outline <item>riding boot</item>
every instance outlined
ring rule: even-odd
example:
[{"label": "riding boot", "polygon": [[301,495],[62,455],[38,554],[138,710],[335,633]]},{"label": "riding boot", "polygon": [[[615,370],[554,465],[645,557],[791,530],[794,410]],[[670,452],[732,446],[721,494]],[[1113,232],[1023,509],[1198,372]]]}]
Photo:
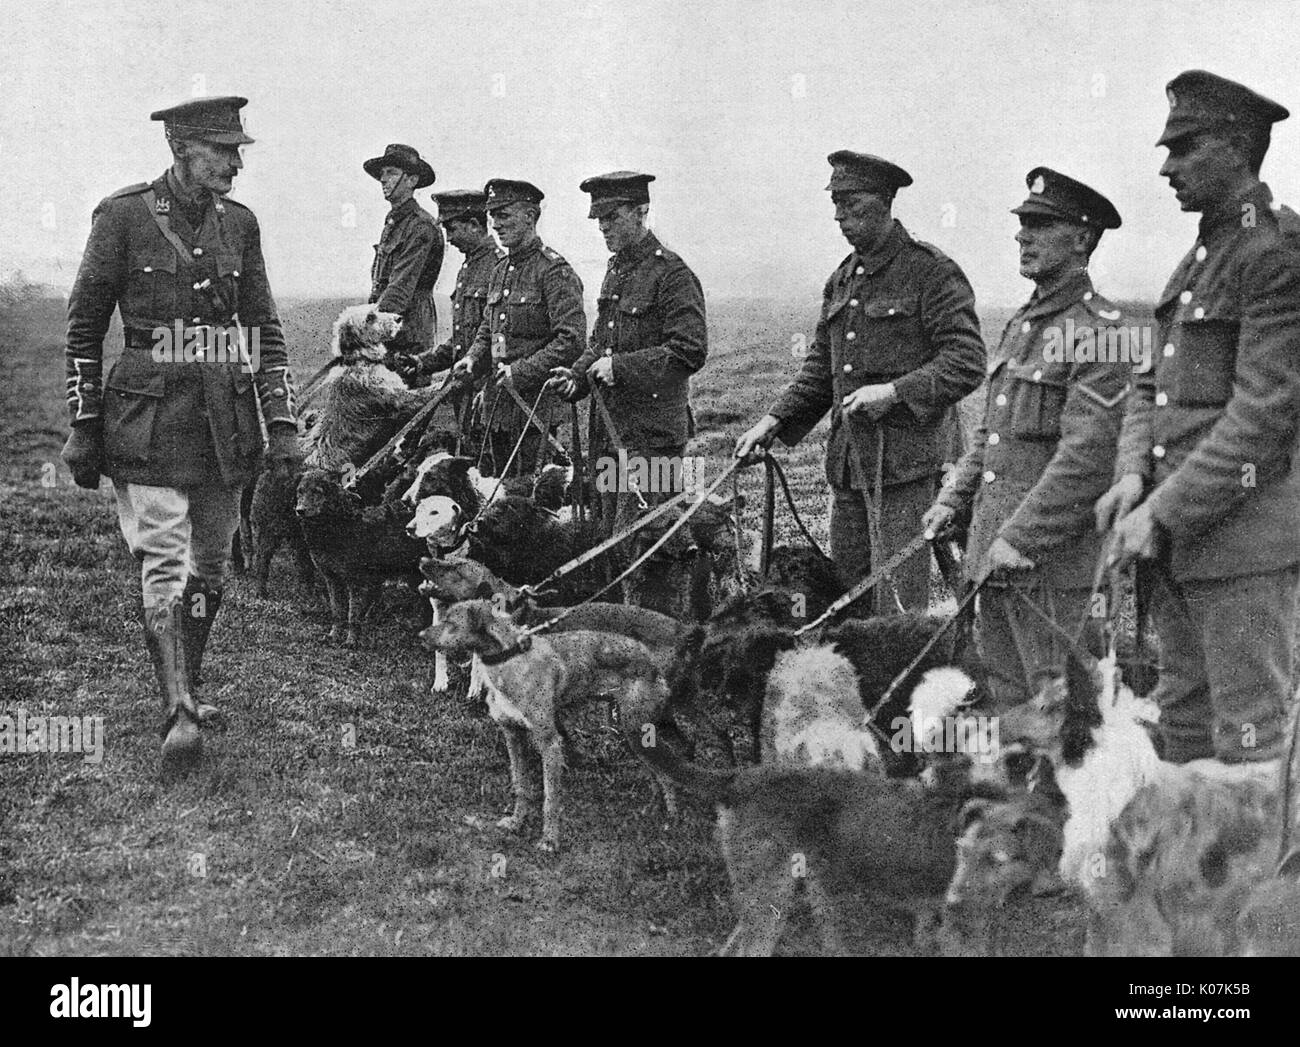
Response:
[{"label": "riding boot", "polygon": [[205,582],[192,576],[187,580],[182,599],[182,636],[188,670],[189,693],[194,697],[200,724],[217,724],[224,716],[215,705],[200,699],[201,671],[204,653],[212,625],[221,606],[223,589],[210,586]]},{"label": "riding boot", "polygon": [[164,710],[162,755],[164,768],[180,767],[197,760],[202,752],[197,710],[188,689],[184,641],[182,635],[182,605],[179,599],[163,605],[145,606],[143,610],[146,643],[157,675]]}]

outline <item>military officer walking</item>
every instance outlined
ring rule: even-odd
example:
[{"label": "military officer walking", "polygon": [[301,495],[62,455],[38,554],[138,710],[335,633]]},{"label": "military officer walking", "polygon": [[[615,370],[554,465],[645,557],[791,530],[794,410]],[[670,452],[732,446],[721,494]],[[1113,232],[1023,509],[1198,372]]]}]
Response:
[{"label": "military officer walking", "polygon": [[[837,224],[854,249],[828,280],[815,339],[797,377],[760,421],[737,440],[735,455],[744,458],[776,437],[793,447],[831,410],[826,472],[832,491],[831,554],[846,588],[865,576],[877,559],[883,562],[919,531],[921,517],[936,494],[940,469],[953,439],[956,403],[981,383],[986,359],[970,285],[961,269],[937,248],[913,239],[890,212],[896,189],[912,184],[912,177],[895,164],[869,155],[840,150],[828,158],[833,170],[829,186]],[[900,600],[907,610],[924,611],[928,603],[929,566],[927,557],[918,554],[899,567],[893,578]],[[883,550],[872,549],[869,537],[879,492],[878,514]],[[892,609],[892,602],[877,602],[883,611]]]},{"label": "military officer walking", "polygon": [[1169,149],[1162,170],[1183,210],[1201,214],[1196,242],[1174,271],[1155,309],[1159,330],[1153,368],[1137,376],[1124,420],[1115,485],[1096,505],[1098,527],[1114,526],[1122,558],[1141,557],[1150,563],[1152,623],[1162,642],[1157,689],[1164,758],[1177,763],[1195,760],[1207,771],[1229,777],[1276,774],[1293,660],[1292,639],[1300,565],[1300,246],[1297,215],[1276,207],[1259,173],[1274,123],[1289,116],[1287,109],[1234,82],[1198,70],[1180,74],[1166,87],[1171,111],[1158,143]]},{"label": "military officer walking", "polygon": [[414,373],[410,358],[429,349],[435,335],[436,313],[433,292],[443,261],[444,241],[436,220],[414,200],[414,191],[434,183],[435,172],[410,145],[389,144],[383,155],[363,162],[365,172],[379,181],[390,207],[372,265],[370,301],[383,311],[397,313],[404,323],[396,339],[388,345],[390,365],[405,376]]},{"label": "military officer walking", "polygon": [[683,458],[692,429],[689,402],[689,380],[706,362],[707,342],[704,295],[699,281],[680,256],[665,247],[646,226],[651,175],[632,172],[617,172],[584,180],[579,188],[592,196],[589,218],[596,219],[611,256],[598,300],[598,313],[587,349],[573,367],[555,370],[559,394],[572,401],[587,396],[594,385],[601,389],[628,463],[611,468],[620,450],[593,405],[589,423],[591,459],[607,466],[596,470],[597,478],[614,476],[614,489],[599,490],[606,527],[617,530],[631,522],[641,503],[633,491],[619,489],[625,477],[646,476],[651,482],[638,492],[649,506],[684,488]]},{"label": "military officer walking", "polygon": [[[201,754],[200,722],[210,720],[217,710],[195,698],[204,648],[222,599],[223,581],[238,520],[240,489],[255,477],[264,453],[263,423],[273,468],[292,469],[299,457],[293,396],[281,326],[265,273],[258,222],[250,210],[226,196],[242,163],[238,147],[254,141],[243,132],[239,114],[245,98],[224,97],[191,101],[150,115],[162,122],[175,162],[161,177],[114,192],[96,207],[85,252],[70,298],[66,349],[67,395],[73,429],[62,454],[79,486],[97,488],[101,473],[113,480],[121,531],[141,567],[145,638],[163,696],[165,766],[186,762]],[[121,358],[102,382],[103,341],[115,308],[120,310],[125,343]]]},{"label": "military officer walking", "polygon": [[482,407],[489,462],[499,476],[522,433],[523,439],[511,473],[521,476],[531,473],[546,461],[547,440],[504,388],[510,385],[530,409],[537,400],[536,420],[551,433],[563,419],[563,404],[553,391],[542,392],[553,368],[572,365],[584,348],[586,321],[580,280],[564,258],[543,243],[535,230],[544,193],[528,182],[493,178],[487,183],[485,207],[507,256],[496,263],[490,278],[485,314],[467,355],[454,365],[454,373],[466,380],[474,373],[486,377]]},{"label": "military officer walking", "polygon": [[1032,697],[1041,672],[1063,672],[1067,650],[1044,616],[1072,635],[1084,623],[1101,546],[1093,526],[1092,504],[1110,485],[1131,364],[1140,364],[1143,344],[1138,330],[1125,326],[1120,311],[1094,291],[1086,266],[1104,231],[1120,227],[1120,215],[1105,197],[1076,180],[1041,166],[1028,173],[1029,197],[1011,213],[1019,215],[1020,273],[1036,284],[1031,300],[1009,320],[993,358],[983,419],[970,448],[922,522],[938,534],[957,522],[970,525],[964,568],[968,581],[977,582],[993,572],[978,600],[977,630],[982,663],[987,667],[994,709],[1002,710]]}]

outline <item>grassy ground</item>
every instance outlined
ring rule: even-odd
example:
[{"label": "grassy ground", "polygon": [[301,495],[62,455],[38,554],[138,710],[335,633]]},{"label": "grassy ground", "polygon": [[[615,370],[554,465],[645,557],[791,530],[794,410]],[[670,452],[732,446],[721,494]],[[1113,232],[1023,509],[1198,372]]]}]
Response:
[{"label": "grassy ground", "polygon": [[[236,579],[213,633],[206,670],[215,698],[232,716],[230,733],[211,737],[205,765],[178,783],[158,780],[157,700],[136,617],[138,575],[116,528],[109,483],[95,493],[76,489],[57,457],[64,433],[61,303],[35,302],[0,310],[0,439],[0,713],[103,716],[106,742],[101,763],[70,754],[0,755],[0,954],[701,954],[717,946],[731,926],[725,870],[712,841],[712,812],[695,809],[666,831],[653,811],[650,780],[593,710],[576,721],[583,760],[566,775],[566,848],[549,857],[492,825],[509,803],[508,766],[499,731],[478,708],[430,697],[431,659],[398,622],[399,594],[362,652],[326,647],[323,602],[298,588],[286,556],[274,566],[271,598],[259,599],[245,580]],[[811,331],[815,316],[751,306],[714,308],[711,360],[694,396],[701,431],[693,450],[719,460],[792,369],[792,335]],[[1012,949],[1035,953],[1076,950],[1082,937],[1078,908],[1066,901],[1025,909],[1012,928]],[[337,302],[285,302],[286,326],[303,375],[320,364]],[[791,482],[816,534],[825,540],[822,439],[812,438],[789,456]],[[865,950],[902,950],[899,926],[864,926]],[[743,483],[756,507],[759,476],[747,475]],[[796,926],[789,949],[802,952],[807,939]]]}]

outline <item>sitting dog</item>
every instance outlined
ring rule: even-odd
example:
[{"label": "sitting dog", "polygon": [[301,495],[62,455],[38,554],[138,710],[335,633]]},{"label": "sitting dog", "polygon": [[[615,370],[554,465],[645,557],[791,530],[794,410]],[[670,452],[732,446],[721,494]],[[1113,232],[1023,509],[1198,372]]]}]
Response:
[{"label": "sitting dog", "polygon": [[[505,733],[515,800],[513,813],[498,821],[499,827],[517,832],[536,810],[539,791],[542,795],[543,830],[537,846],[544,851],[556,851],[560,842],[563,754],[559,716],[569,706],[590,700],[616,698],[624,725],[661,725],[666,717],[668,692],[657,662],[644,644],[625,636],[588,630],[527,636],[506,613],[494,609],[490,601],[476,600],[452,604],[440,621],[420,634],[427,645],[455,656],[477,655],[491,686],[488,690],[489,713]],[[528,751],[529,740],[541,755],[542,781],[540,791]],[[677,811],[672,785],[663,782],[665,804],[671,817]]]},{"label": "sitting dog", "polygon": [[362,465],[384,445],[437,390],[430,388],[411,392],[400,377],[384,364],[387,354],[384,343],[394,338],[402,322],[397,314],[381,312],[372,304],[345,307],[335,322],[332,355],[343,362],[326,377],[320,391],[318,417],[306,437],[306,468],[339,470]]},{"label": "sitting dog", "polygon": [[683,761],[670,746],[646,743],[629,732],[629,740],[649,763],[681,787],[717,806],[719,837],[739,915],[738,924],[721,951],[722,955],[769,956],[779,942],[782,921],[803,883],[826,953],[847,953],[846,931],[853,923],[855,906],[863,901],[909,912],[915,917],[914,943],[925,948],[947,887],[956,871],[956,817],[965,802],[975,797],[1003,798],[1003,790],[971,781],[966,757],[942,755],[933,762],[932,784],[825,768],[790,768],[765,766],[720,771]]}]

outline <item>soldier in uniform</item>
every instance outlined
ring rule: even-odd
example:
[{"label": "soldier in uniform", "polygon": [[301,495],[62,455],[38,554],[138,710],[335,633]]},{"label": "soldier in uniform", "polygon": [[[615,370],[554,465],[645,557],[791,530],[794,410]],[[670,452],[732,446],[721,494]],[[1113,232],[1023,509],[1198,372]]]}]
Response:
[{"label": "soldier in uniform", "polygon": [[[487,229],[486,194],[480,190],[453,190],[433,195],[438,207],[438,217],[447,239],[464,256],[451,297],[452,315],[451,337],[439,346],[424,353],[417,361],[415,377],[420,384],[439,371],[445,371],[468,352],[484,315],[490,277],[494,265],[504,256]],[[457,418],[462,417],[470,395],[468,386],[451,396]]]},{"label": "soldier in uniform", "polygon": [[[560,394],[571,401],[587,396],[594,382],[600,387],[630,466],[616,470],[617,476],[646,474],[653,483],[640,493],[647,505],[684,488],[683,457],[692,429],[689,401],[689,378],[703,366],[707,353],[705,305],[701,284],[689,267],[645,226],[649,205],[648,184],[655,176],[630,172],[617,172],[584,180],[579,188],[592,196],[589,218],[595,219],[612,254],[599,296],[597,318],[587,349],[572,368],[553,371]],[[635,516],[640,503],[631,491],[602,490],[603,519],[612,530],[626,526]],[[593,406],[589,428],[591,461],[617,461],[618,450]],[[647,463],[643,471],[633,468],[636,461]]]},{"label": "soldier in uniform", "polygon": [[412,146],[390,143],[382,156],[365,161],[362,168],[380,183],[390,206],[372,266],[372,287],[368,301],[376,304],[380,310],[401,315],[403,323],[398,336],[388,345],[390,366],[405,376],[413,376],[415,366],[411,359],[429,348],[435,335],[436,313],[433,292],[443,261],[444,243],[437,221],[414,200],[414,191],[434,183],[436,174]]},{"label": "soldier in uniform", "polygon": [[[828,158],[833,170],[829,186],[837,223],[854,249],[828,280],[814,342],[796,378],[762,419],[736,441],[735,455],[746,459],[777,437],[792,447],[832,410],[825,472],[832,489],[831,554],[846,588],[868,574],[878,552],[881,563],[913,537],[937,490],[940,471],[956,427],[955,405],[982,381],[986,359],[970,285],[960,268],[937,248],[913,239],[890,212],[896,189],[912,184],[912,177],[895,164],[869,155],[840,150]],[[919,554],[900,566],[893,579],[904,608],[923,612],[928,604],[929,563]],[[869,535],[877,491],[882,550],[872,550]]]},{"label": "soldier in uniform", "polygon": [[941,533],[956,523],[970,523],[964,570],[971,583],[996,572],[978,599],[978,641],[996,711],[1032,698],[1040,672],[1062,673],[1067,648],[1030,603],[1072,635],[1084,620],[1101,546],[1093,527],[1093,503],[1110,485],[1131,362],[1141,363],[1120,312],[1094,291],[1086,267],[1104,231],[1120,227],[1120,215],[1106,198],[1078,181],[1041,166],[1028,173],[1029,198],[1011,212],[1020,216],[1020,273],[1037,285],[1030,301],[1009,320],[992,361],[984,415],[971,446],[922,522],[929,532]]},{"label": "soldier in uniform", "polygon": [[1161,641],[1160,675],[1153,697],[1159,702],[1163,758],[1180,763],[1194,760],[1206,771],[1227,777],[1276,775],[1293,660],[1292,644],[1300,555],[1300,256],[1295,213],[1276,206],[1258,173],[1275,123],[1289,111],[1239,84],[1202,71],[1178,75],[1167,87],[1171,112],[1158,143],[1170,151],[1159,173],[1168,179],[1183,210],[1201,214],[1196,243],[1177,266],[1155,310],[1159,329],[1153,367],[1137,376],[1124,420],[1114,487],[1095,506],[1099,528],[1115,527],[1120,560],[1139,556],[1147,563],[1152,623]]},{"label": "soldier in uniform", "polygon": [[526,476],[546,462],[547,440],[503,387],[510,385],[530,409],[538,399],[535,419],[552,434],[563,417],[563,403],[553,391],[542,392],[553,368],[570,366],[584,349],[586,324],[581,281],[563,257],[543,243],[535,230],[544,193],[528,182],[493,178],[485,186],[487,212],[507,256],[496,263],[490,277],[485,314],[467,354],[454,365],[453,372],[464,381],[474,374],[486,377],[482,410],[490,460],[496,473],[502,472],[517,441],[525,434],[511,472]]},{"label": "soldier in uniform", "polygon": [[[195,695],[209,630],[222,603],[222,586],[239,515],[240,489],[254,478],[266,451],[273,468],[292,471],[299,461],[294,402],[281,326],[265,272],[258,222],[250,210],[226,196],[241,165],[239,146],[253,142],[242,130],[239,114],[246,98],[224,97],[191,101],[150,115],[162,122],[175,162],[154,182],[132,185],[109,196],[96,207],[85,252],[70,299],[66,355],[67,385],[72,431],[62,454],[79,486],[97,488],[101,473],[113,480],[121,531],[142,568],[142,603],[146,643],[156,671],[164,709],[164,765],[182,764],[201,753],[200,722],[210,720],[217,711]],[[115,308],[120,310],[125,344],[121,357],[102,383],[103,341]],[[230,332],[242,351],[235,355],[215,332]]]}]

